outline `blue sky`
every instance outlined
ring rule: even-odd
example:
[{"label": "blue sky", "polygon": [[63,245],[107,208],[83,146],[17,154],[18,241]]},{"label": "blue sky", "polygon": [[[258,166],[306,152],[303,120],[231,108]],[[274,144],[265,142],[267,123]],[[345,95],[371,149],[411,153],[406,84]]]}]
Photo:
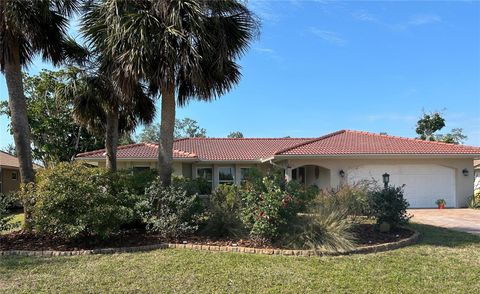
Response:
[{"label": "blue sky", "polygon": [[[261,35],[241,61],[243,78],[238,86],[228,94],[211,103],[193,102],[178,111],[177,118],[189,117],[198,121],[211,137],[224,137],[231,131],[239,130],[249,137],[275,137],[280,136],[313,137],[341,129],[350,129],[377,132],[415,138],[415,124],[423,109],[430,111],[444,111],[447,124],[442,133],[460,126],[468,136],[467,145],[480,145],[480,1],[438,2],[425,1],[419,2],[345,2],[292,0],[288,1],[250,1],[249,5],[262,19]],[[0,148],[13,141],[7,130],[7,117],[0,117]],[[37,61],[29,69],[30,74],[51,66]],[[0,99],[8,98],[3,75],[0,79]]]}]

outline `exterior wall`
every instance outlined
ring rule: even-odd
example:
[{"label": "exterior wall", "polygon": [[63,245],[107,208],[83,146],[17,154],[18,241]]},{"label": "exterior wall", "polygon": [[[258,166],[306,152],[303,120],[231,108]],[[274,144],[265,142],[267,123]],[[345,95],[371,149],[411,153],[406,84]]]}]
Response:
[{"label": "exterior wall", "polygon": [[[1,168],[0,177],[1,177],[2,187],[2,191],[0,191],[0,192],[4,193],[15,192],[19,190],[20,184],[20,174],[18,169],[6,168]],[[17,175],[17,179],[15,180],[12,179],[12,173],[16,173]]]},{"label": "exterior wall", "polygon": [[[321,189],[328,188],[332,187],[331,186],[331,181],[330,170],[327,169],[322,167],[311,165],[307,166],[306,167],[306,182],[307,186],[314,185]],[[316,176],[315,171],[316,167],[320,168],[319,169],[318,177]]]},{"label": "exterior wall", "polygon": [[[465,207],[469,198],[473,194],[474,178],[473,162],[471,158],[434,158],[430,159],[418,158],[392,159],[385,159],[371,158],[367,159],[343,158],[306,159],[289,159],[288,164],[291,168],[295,168],[306,165],[317,165],[326,168],[330,170],[330,187],[337,187],[348,179],[348,175],[349,171],[364,165],[377,165],[414,164],[432,164],[452,168],[455,172],[456,207]],[[463,176],[463,168],[469,171],[468,176]],[[340,170],[344,170],[345,174],[343,178],[339,175]]]}]

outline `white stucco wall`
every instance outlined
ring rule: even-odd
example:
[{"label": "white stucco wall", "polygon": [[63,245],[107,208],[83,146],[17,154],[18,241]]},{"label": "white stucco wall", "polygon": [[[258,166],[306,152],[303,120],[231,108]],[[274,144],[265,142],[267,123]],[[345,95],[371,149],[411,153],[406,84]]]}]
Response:
[{"label": "white stucco wall", "polygon": [[[433,164],[452,168],[455,172],[456,207],[465,207],[469,198],[473,193],[474,181],[473,160],[470,158],[432,158],[428,159],[422,158],[381,159],[377,158],[326,158],[322,159],[308,158],[302,159],[288,159],[288,165],[293,168],[305,165],[317,165],[326,168],[330,170],[330,182],[331,187],[337,187],[342,182],[348,179],[348,172],[364,165],[388,165],[411,164]],[[339,174],[340,170],[344,170],[346,176],[342,179]],[[469,171],[468,177],[463,175],[463,168]]]}]

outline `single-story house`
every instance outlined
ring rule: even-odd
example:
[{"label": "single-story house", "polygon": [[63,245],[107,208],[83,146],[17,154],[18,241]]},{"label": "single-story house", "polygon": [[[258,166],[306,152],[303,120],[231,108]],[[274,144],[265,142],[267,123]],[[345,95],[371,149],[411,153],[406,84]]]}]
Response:
[{"label": "single-story house", "polygon": [[19,168],[19,163],[17,158],[7,153],[0,151],[0,193],[5,193],[5,194],[18,191],[21,182]]},{"label": "single-story house", "polygon": [[474,163],[474,174],[475,178],[474,183],[474,189],[476,190],[480,190],[480,160],[475,160]]},{"label": "single-story house", "polygon": [[[211,183],[212,188],[220,184],[239,184],[248,169],[254,167],[264,170],[274,166],[284,169],[286,180],[295,180],[305,185],[315,185],[321,188],[333,188],[345,183],[353,183],[365,180],[375,180],[382,184],[382,175],[386,173],[390,175],[390,185],[405,185],[405,196],[413,208],[434,207],[436,199],[445,198],[448,207],[464,207],[473,192],[474,178],[473,160],[480,157],[480,148],[385,135],[358,131],[342,130],[317,138],[188,138],[175,140],[173,154],[173,167],[175,175],[187,177],[202,177]],[[141,143],[118,147],[118,168],[144,169],[157,167],[157,144]],[[105,166],[105,150],[98,150],[77,155],[77,159],[98,166]]]}]

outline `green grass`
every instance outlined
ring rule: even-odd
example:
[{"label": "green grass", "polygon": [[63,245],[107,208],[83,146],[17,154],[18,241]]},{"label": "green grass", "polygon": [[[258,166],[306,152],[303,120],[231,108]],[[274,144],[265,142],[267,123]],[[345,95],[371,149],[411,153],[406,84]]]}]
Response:
[{"label": "green grass", "polygon": [[170,249],[141,253],[64,257],[0,257],[0,293],[43,292],[91,292],[198,293],[222,293],[226,292],[241,293],[279,293],[423,293],[478,293],[480,282],[480,237],[469,234],[423,225],[413,224],[413,228],[421,232],[422,238],[418,244],[397,250],[376,254],[313,258],[270,256],[228,253],[220,253]]},{"label": "green grass", "polygon": [[19,223],[19,226],[11,230],[4,231],[0,231],[0,234],[14,232],[12,231],[20,230],[22,227],[24,223],[24,216],[23,212],[17,212],[10,214],[14,217],[8,222],[13,224],[18,223]]}]

